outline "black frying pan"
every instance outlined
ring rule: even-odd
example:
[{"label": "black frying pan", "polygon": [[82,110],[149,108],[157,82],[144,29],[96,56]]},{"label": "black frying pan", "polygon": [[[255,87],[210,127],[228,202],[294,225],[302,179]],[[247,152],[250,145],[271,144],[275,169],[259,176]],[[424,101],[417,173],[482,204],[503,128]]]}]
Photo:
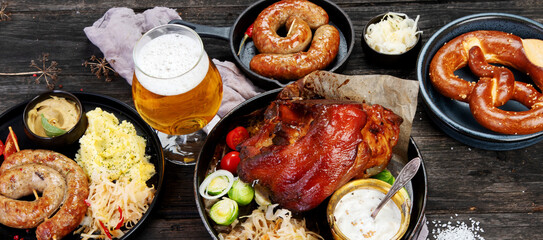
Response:
[{"label": "black frying pan", "polygon": [[[281,89],[275,89],[261,94],[241,103],[220,120],[210,132],[206,139],[200,151],[195,168],[193,186],[195,199],[199,214],[205,227],[213,239],[217,240],[219,232],[214,228],[215,224],[210,218],[203,199],[199,194],[198,189],[208,172],[208,169],[214,169],[222,155],[226,152],[230,151],[226,144],[226,136],[228,132],[238,126],[248,126],[251,121],[257,121],[263,118],[262,113],[254,116],[254,111],[265,108],[274,100]],[[424,215],[427,198],[427,178],[425,166],[423,161],[420,168],[411,181],[413,196],[413,203],[411,213],[410,224],[402,240],[412,240],[417,239],[420,232],[425,223]],[[326,218],[326,209],[329,199],[327,199],[316,208],[296,217],[305,218],[309,228],[314,231],[318,230],[320,235],[327,239],[333,239]],[[422,156],[414,141],[411,137],[408,149],[408,159]],[[253,201],[250,205],[239,207],[239,216],[249,215],[256,205]],[[398,174],[401,168],[397,161],[391,161],[387,168],[394,174]]]},{"label": "black frying pan", "polygon": [[[208,37],[217,38],[229,41],[232,54],[237,64],[248,77],[258,86],[265,89],[272,89],[285,86],[290,82],[286,81],[281,81],[262,76],[252,71],[249,66],[250,61],[258,52],[251,39],[247,39],[239,56],[237,55],[245,32],[258,16],[260,12],[279,0],[261,0],[247,8],[237,19],[232,27],[215,27],[196,24],[180,20],[173,20],[169,23],[185,25],[195,30],[201,37]],[[339,72],[343,70],[346,64],[348,58],[352,51],[355,41],[355,35],[353,26],[351,21],[347,14],[335,4],[327,0],[309,0],[321,7],[328,13],[331,25],[333,25],[340,31],[340,41],[339,52],[335,59],[325,70],[333,72]]]}]

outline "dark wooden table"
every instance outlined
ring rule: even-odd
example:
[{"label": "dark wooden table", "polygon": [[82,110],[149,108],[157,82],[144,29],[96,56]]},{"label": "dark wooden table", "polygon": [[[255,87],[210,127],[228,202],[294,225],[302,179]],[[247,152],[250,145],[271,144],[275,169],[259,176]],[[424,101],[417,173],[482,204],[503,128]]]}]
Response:
[{"label": "dark wooden table", "polygon": [[[447,136],[431,122],[419,95],[419,103],[413,126],[412,136],[420,149],[427,168],[428,178],[428,199],[426,210],[431,239],[433,230],[443,229],[434,222],[451,222],[454,226],[457,220],[471,226],[471,220],[478,222],[483,231],[477,232],[486,239],[540,239],[543,233],[543,142],[523,149],[511,151],[489,151],[467,146]],[[101,0],[97,1],[31,0],[1,0],[9,3],[5,11],[11,13],[10,20],[0,22],[0,72],[7,73],[34,71],[30,66],[31,60],[39,58],[42,53],[49,53],[49,59],[57,62],[62,71],[58,76],[57,89],[61,86],[63,90],[93,92],[111,96],[132,105],[131,88],[122,77],[114,76],[111,82],[96,78],[83,63],[93,55],[100,55],[99,50],[89,42],[83,31],[112,7],[129,7],[138,12],[157,6],[164,6],[176,9],[185,21],[215,26],[231,26],[242,11],[252,4],[252,0],[124,1]],[[414,1],[336,0],[337,5],[347,12],[353,22],[356,35],[356,45],[343,74],[385,74],[416,80],[415,68],[403,69],[391,69],[383,68],[367,63],[360,45],[360,38],[363,26],[372,16],[388,11],[404,12],[413,17],[420,14],[420,28],[424,31],[423,42],[442,26],[459,17],[481,12],[501,12],[515,14],[543,23],[543,1],[530,0],[504,1]],[[210,239],[197,212],[193,192],[193,167],[184,167],[167,163],[163,190],[150,218],[134,238],[140,239]],[[44,82],[36,84],[32,75],[0,77],[0,113],[48,89]],[[233,61],[226,43],[220,40],[204,39],[205,48],[212,58]],[[0,239],[10,239],[1,235]]]}]

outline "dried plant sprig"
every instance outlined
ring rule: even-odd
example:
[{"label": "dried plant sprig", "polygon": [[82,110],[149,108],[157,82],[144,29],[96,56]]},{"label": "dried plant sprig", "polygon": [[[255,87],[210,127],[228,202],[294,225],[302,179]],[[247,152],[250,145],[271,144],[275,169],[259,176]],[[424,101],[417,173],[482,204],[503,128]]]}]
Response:
[{"label": "dried plant sprig", "polygon": [[[89,67],[92,73],[99,79],[103,76],[105,77],[105,81],[108,82],[112,81],[112,77],[109,75],[110,71],[116,74],[115,70],[111,67],[110,66],[108,62],[105,58],[98,58],[94,55],[93,54],[89,60],[90,61],[85,61],[82,66]],[[112,63],[116,62],[112,59]]]},{"label": "dried plant sprig", "polygon": [[35,80],[36,84],[40,84],[40,79],[43,77],[46,82],[48,88],[50,89],[54,89],[58,78],[57,74],[61,72],[61,69],[57,67],[58,63],[55,61],[51,61],[51,63],[47,68],[46,63],[50,60],[48,59],[49,55],[48,53],[43,53],[41,59],[39,59],[41,66],[40,66],[35,62],[37,61],[32,60],[30,66],[35,68],[38,69],[39,74],[40,74]]},{"label": "dried plant sprig", "polygon": [[7,12],[6,9],[8,7],[8,3],[6,2],[2,2],[0,5],[0,22],[3,21],[7,21],[11,19],[11,13]]},{"label": "dried plant sprig", "polygon": [[20,72],[16,73],[0,73],[0,76],[17,76],[32,75],[37,78],[35,80],[36,84],[39,84],[42,77],[46,82],[47,87],[51,90],[55,88],[55,85],[58,79],[58,74],[62,70],[56,66],[59,64],[55,61],[51,61],[51,63],[48,67],[47,65],[49,54],[47,53],[42,53],[42,57],[38,59],[40,66],[38,64],[35,60],[31,60],[30,68],[31,67],[35,68],[39,71]]}]

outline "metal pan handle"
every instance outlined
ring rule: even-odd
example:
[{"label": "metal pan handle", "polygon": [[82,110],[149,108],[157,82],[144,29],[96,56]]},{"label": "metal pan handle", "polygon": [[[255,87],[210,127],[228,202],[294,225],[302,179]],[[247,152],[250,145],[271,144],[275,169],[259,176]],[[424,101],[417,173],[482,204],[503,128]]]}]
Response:
[{"label": "metal pan handle", "polygon": [[197,24],[177,19],[176,19],[169,21],[169,24],[177,24],[186,26],[192,29],[200,35],[200,36],[205,37],[217,38],[222,39],[228,41],[230,37],[229,36],[231,29],[231,27],[215,27]]}]

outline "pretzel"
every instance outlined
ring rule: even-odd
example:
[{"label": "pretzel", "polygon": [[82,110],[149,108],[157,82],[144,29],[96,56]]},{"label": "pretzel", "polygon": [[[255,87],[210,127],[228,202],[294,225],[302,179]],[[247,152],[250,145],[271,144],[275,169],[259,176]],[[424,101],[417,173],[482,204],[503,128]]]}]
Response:
[{"label": "pretzel", "polygon": [[[450,98],[468,103],[475,119],[483,126],[493,131],[505,134],[528,134],[543,131],[543,95],[535,89],[532,85],[516,81],[511,71],[507,68],[494,66],[488,63],[498,64],[512,67],[527,74],[541,90],[543,86],[543,67],[534,58],[532,53],[526,51],[524,46],[525,41],[518,36],[498,31],[474,31],[460,35],[444,45],[434,56],[430,65],[430,76],[433,86],[443,95]],[[472,72],[481,79],[476,82],[466,81],[453,73],[468,64]],[[515,100],[526,106],[530,110],[518,112],[501,110],[497,107],[504,105],[508,100]]]}]

